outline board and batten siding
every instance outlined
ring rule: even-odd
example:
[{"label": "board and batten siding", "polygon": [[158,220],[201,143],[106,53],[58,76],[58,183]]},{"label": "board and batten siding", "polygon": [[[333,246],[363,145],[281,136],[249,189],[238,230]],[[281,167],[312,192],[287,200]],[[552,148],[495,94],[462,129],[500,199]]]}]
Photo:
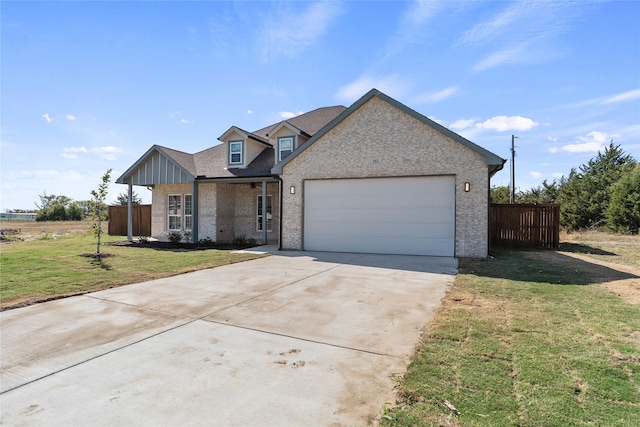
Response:
[{"label": "board and batten siding", "polygon": [[166,155],[156,150],[129,175],[132,185],[144,185],[167,184],[177,184],[191,182],[193,179],[190,174],[178,165]]}]

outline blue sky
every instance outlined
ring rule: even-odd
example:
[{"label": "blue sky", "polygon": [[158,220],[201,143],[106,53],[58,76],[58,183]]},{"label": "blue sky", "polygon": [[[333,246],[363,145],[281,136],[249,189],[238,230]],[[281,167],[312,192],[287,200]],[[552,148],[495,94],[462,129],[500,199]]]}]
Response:
[{"label": "blue sky", "polygon": [[[561,1],[507,2],[460,1],[236,2],[208,1],[183,2],[3,1],[1,5],[1,143],[0,209],[33,209],[40,193],[63,195],[86,201],[106,170],[112,167],[114,180],[154,144],[194,153],[219,143],[217,138],[233,124],[251,131],[321,106],[349,105],[374,87],[502,157],[510,158],[511,135],[516,134],[516,189],[525,190],[557,178],[591,159],[612,140],[640,161],[640,1]],[[493,178],[492,185],[509,185],[509,163]],[[127,187],[113,184],[107,201],[114,201]],[[145,202],[150,202],[150,192],[136,187]]]}]

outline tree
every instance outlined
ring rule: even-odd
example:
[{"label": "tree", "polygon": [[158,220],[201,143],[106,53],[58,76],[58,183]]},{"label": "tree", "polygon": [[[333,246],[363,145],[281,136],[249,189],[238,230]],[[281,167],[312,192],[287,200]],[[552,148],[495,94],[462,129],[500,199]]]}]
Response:
[{"label": "tree", "polygon": [[494,186],[490,188],[490,202],[500,204],[508,204],[510,201],[510,188],[506,186],[496,187]]},{"label": "tree", "polygon": [[82,220],[84,217],[83,211],[79,204],[79,203],[75,201],[71,203],[67,209],[67,218],[70,220]]},{"label": "tree", "polygon": [[611,197],[609,205],[606,211],[607,224],[609,228],[617,232],[638,234],[640,229],[640,165],[637,165],[634,170],[626,174],[616,183],[611,187]]},{"label": "tree", "polygon": [[42,195],[38,195],[40,199],[40,205],[36,201],[35,203],[39,210],[35,220],[39,221],[58,220],[63,220],[67,219],[66,209],[72,200],[66,196],[47,195],[45,191]]},{"label": "tree", "polygon": [[516,197],[518,203],[529,203],[533,204],[556,203],[558,195],[559,186],[556,180],[555,180],[550,183],[545,180],[540,186],[524,191],[519,192]]},{"label": "tree", "polygon": [[[116,203],[116,204],[124,206],[128,205],[128,193],[121,193],[117,196]],[[141,204],[142,200],[138,194],[137,195],[135,191],[133,192],[132,193],[132,204],[137,205]]]},{"label": "tree", "polygon": [[612,185],[619,181],[622,176],[632,170],[635,166],[636,162],[631,156],[627,155],[617,146],[611,143],[609,147],[586,164],[579,167],[579,171],[574,168],[570,173],[568,178],[563,177],[560,181],[558,193],[558,202],[562,204],[561,215],[561,224],[570,231],[599,226],[606,222],[606,210],[609,204]]},{"label": "tree", "polygon": [[102,176],[102,181],[97,190],[91,190],[92,200],[94,203],[93,218],[95,222],[92,228],[97,238],[97,246],[96,255],[100,258],[100,251],[102,231],[102,221],[106,220],[108,212],[106,204],[104,202],[108,193],[108,185],[110,181],[110,176],[112,169],[110,169]]}]

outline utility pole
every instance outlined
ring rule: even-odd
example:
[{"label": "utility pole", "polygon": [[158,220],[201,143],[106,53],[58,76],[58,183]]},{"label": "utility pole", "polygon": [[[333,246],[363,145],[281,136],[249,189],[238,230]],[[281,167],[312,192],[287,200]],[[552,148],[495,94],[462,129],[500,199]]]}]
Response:
[{"label": "utility pole", "polygon": [[512,153],[511,166],[511,189],[510,202],[511,204],[515,204],[515,148],[514,141],[515,143],[515,138],[519,138],[517,136],[513,135],[512,134],[511,155]]}]

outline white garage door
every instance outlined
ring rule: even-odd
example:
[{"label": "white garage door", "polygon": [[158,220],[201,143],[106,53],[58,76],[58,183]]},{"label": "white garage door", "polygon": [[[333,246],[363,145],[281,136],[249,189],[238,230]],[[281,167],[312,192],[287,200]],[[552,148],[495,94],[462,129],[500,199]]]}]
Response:
[{"label": "white garage door", "polygon": [[453,256],[455,247],[455,178],[450,176],[437,177],[413,177],[327,180],[305,180],[304,193],[304,250],[447,256]]}]

